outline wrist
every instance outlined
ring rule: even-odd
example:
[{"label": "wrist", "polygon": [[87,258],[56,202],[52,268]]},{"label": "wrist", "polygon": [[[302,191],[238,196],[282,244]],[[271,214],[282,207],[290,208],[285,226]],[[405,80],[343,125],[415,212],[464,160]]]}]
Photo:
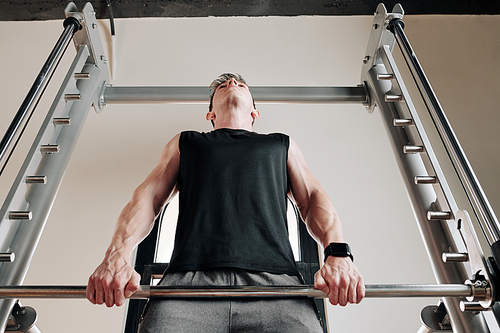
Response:
[{"label": "wrist", "polygon": [[105,254],[105,259],[110,260],[122,260],[129,263],[131,255],[131,251],[123,247],[118,248],[116,247],[110,246],[107,250]]}]

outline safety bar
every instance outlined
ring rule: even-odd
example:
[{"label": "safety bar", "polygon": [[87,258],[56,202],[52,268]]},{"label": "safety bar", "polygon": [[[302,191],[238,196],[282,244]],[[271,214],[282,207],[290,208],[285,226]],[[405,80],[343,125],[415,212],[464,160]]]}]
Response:
[{"label": "safety bar", "polygon": [[[75,17],[69,17],[64,22],[64,30],[43,66],[24,100],[0,142],[0,176],[4,169],[17,141],[15,138],[19,132],[18,140],[22,134],[21,126],[29,112],[29,110],[36,107],[35,100],[39,99],[43,93],[43,89],[50,80],[49,75],[54,71],[67,48],[74,33],[80,29],[80,23]],[[11,153],[7,156],[7,152],[11,146]],[[29,121],[29,117],[25,124]]]},{"label": "safety bar", "polygon": [[[364,87],[360,86],[350,87],[275,87],[277,86],[263,87],[251,87],[252,95],[257,103],[263,103],[363,103],[367,102],[367,95]],[[208,103],[209,89],[206,87],[195,86],[175,87],[156,87],[152,86],[144,87],[139,86],[131,87],[122,87],[108,86],[104,91],[101,100],[104,105],[111,103]]]},{"label": "safety bar", "polygon": [[[208,288],[191,288],[156,286],[142,286],[128,298],[134,299],[176,297],[297,297],[326,298],[327,294],[309,285],[302,286],[260,286]],[[406,285],[365,285],[365,297],[372,298],[415,297],[474,297],[478,290],[483,290],[472,285],[460,284],[414,285]],[[86,298],[86,286],[0,286],[0,298],[50,298],[54,299],[63,298]]]},{"label": "safety bar", "polygon": [[446,147],[455,168],[458,172],[459,177],[473,207],[481,227],[490,245],[496,244],[492,249],[493,254],[497,263],[500,263],[500,224],[472,168],[450,124],[422,68],[404,32],[404,22],[399,18],[391,21],[389,28],[394,35],[401,49],[407,63],[432,117],[435,123],[442,140]]}]

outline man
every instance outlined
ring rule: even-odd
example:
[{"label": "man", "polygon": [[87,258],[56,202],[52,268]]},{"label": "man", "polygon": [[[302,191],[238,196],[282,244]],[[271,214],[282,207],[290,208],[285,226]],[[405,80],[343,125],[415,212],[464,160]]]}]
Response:
[{"label": "man", "polygon": [[[133,249],[151,230],[154,219],[166,202],[179,192],[179,215],[172,259],[160,284],[190,286],[296,285],[302,283],[295,267],[286,229],[286,196],[290,197],[297,205],[310,233],[325,250],[326,258],[325,263],[315,276],[315,287],[327,293],[331,304],[344,306],[348,303],[359,303],[365,295],[363,280],[344,241],[339,218],[327,194],[310,171],[298,146],[288,136],[278,133],[263,135],[252,132],[252,123],[261,115],[256,109],[249,89],[243,78],[236,74],[223,74],[213,82],[210,109],[205,118],[214,125],[214,131],[207,133],[189,131],[178,134],[163,149],[158,164],[139,187],[134,191],[132,199],[121,212],[109,247],[102,262],[88,280],[87,297],[93,304],[122,305],[127,297],[138,289],[140,278],[130,265],[130,257]],[[148,303],[139,332],[224,332],[228,331],[261,332],[322,332],[321,328],[315,316],[311,299],[272,299],[262,300],[240,299],[200,299],[196,300],[155,300]]]}]

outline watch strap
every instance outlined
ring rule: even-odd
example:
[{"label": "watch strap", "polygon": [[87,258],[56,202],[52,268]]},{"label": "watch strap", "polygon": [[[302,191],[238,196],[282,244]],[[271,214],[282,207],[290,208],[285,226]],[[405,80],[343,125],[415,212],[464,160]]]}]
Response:
[{"label": "watch strap", "polygon": [[341,257],[350,257],[354,263],[354,259],[349,246],[347,243],[331,243],[325,248],[324,253],[324,258],[325,262],[328,256]]}]

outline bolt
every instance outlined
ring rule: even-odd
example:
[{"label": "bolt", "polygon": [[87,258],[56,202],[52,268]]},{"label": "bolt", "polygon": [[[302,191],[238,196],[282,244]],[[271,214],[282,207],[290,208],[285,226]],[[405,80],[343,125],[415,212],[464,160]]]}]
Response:
[{"label": "bolt", "polygon": [[97,24],[93,23],[92,24],[92,28],[95,29],[97,28]]},{"label": "bolt", "polygon": [[482,286],[482,282],[480,281],[475,281],[474,283],[474,287],[480,288]]},{"label": "bolt", "polygon": [[104,61],[102,62],[107,63],[107,60],[104,55],[101,55],[100,57],[101,61]]},{"label": "bolt", "polygon": [[379,25],[377,24],[373,24],[373,29],[378,29]]},{"label": "bolt", "polygon": [[370,58],[370,56],[366,55],[368,56],[365,56],[364,60],[363,58],[363,63],[366,64],[367,64]]}]

